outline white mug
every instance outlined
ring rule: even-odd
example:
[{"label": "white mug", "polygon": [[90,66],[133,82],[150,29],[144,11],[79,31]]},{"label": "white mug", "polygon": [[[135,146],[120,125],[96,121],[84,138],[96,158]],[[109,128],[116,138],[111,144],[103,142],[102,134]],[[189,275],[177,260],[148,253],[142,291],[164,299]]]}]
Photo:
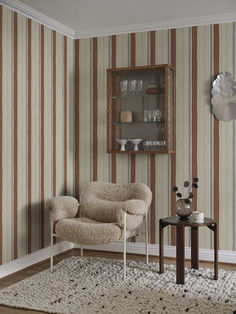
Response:
[{"label": "white mug", "polygon": [[204,212],[198,211],[193,211],[192,215],[193,219],[193,222],[200,223],[204,222]]}]

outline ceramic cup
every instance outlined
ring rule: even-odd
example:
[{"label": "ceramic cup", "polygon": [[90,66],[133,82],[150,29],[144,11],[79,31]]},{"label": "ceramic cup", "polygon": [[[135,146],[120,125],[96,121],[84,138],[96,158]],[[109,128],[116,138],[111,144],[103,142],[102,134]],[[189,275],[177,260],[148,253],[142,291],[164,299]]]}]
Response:
[{"label": "ceramic cup", "polygon": [[200,223],[204,222],[204,212],[198,211],[193,211],[192,215],[193,221],[193,222]]}]

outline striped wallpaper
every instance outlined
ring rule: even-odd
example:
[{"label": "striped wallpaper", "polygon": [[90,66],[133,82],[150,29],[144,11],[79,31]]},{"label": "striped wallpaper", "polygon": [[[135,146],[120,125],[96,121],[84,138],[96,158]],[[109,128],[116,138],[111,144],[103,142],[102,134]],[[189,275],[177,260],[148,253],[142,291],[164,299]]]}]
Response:
[{"label": "striped wallpaper", "polygon": [[[1,6],[0,9],[0,182],[0,263],[6,262],[49,245],[49,228],[48,213],[43,210],[44,200],[55,195],[74,195],[78,197],[81,190],[88,181],[95,180],[124,183],[136,181],[146,183],[152,188],[154,199],[149,216],[149,243],[158,243],[158,219],[173,214],[173,205],[176,197],[171,193],[171,186],[175,184],[182,186],[184,180],[199,176],[199,187],[194,204],[195,208],[203,210],[207,216],[219,219],[220,235],[220,249],[236,250],[235,148],[235,121],[227,123],[216,121],[211,113],[210,100],[210,90],[213,79],[218,72],[227,71],[235,73],[235,23],[184,28],[75,40],[70,39]],[[176,153],[172,155],[139,155],[133,156],[121,154],[111,155],[106,153],[106,68],[139,65],[160,64],[168,63],[176,66]],[[212,237],[210,231],[203,227],[200,233],[200,248],[212,248]],[[168,229],[165,235],[165,244],[175,244],[174,230]],[[190,245],[189,229],[186,233],[186,244]],[[143,242],[143,235],[131,240]]]}]

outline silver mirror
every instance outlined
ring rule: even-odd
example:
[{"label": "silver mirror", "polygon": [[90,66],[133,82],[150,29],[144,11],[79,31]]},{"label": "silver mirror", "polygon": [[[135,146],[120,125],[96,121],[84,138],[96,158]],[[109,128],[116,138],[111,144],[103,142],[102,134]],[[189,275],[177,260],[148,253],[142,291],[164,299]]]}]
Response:
[{"label": "silver mirror", "polygon": [[228,72],[222,72],[224,73],[218,75],[216,79],[213,83],[213,87],[211,91],[212,96],[211,103],[213,108],[213,112],[216,118],[216,119],[221,120],[228,122],[236,119],[236,82],[235,82],[233,74],[232,74]]}]

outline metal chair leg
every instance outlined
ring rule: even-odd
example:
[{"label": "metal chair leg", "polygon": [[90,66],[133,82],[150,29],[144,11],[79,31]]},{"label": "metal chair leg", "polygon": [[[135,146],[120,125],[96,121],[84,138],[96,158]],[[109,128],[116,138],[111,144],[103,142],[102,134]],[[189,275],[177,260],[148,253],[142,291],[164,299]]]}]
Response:
[{"label": "metal chair leg", "polygon": [[145,245],[146,257],[146,261],[147,265],[149,263],[148,248],[148,225],[147,212],[145,215]]},{"label": "metal chair leg", "polygon": [[53,271],[53,226],[52,213],[51,215],[51,232],[50,239],[51,237],[50,242],[50,269],[52,273]]},{"label": "metal chair leg", "polygon": [[124,280],[126,280],[126,211],[124,214],[124,226],[123,239],[124,237],[123,242],[123,262],[124,266],[123,264],[124,272]]}]

